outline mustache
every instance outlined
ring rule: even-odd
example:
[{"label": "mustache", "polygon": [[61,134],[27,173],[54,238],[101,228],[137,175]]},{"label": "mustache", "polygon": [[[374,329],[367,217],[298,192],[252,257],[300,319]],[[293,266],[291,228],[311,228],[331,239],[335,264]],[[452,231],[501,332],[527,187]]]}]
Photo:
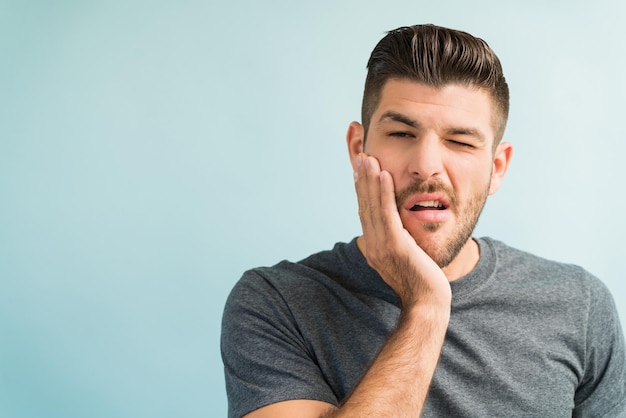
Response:
[{"label": "mustache", "polygon": [[441,180],[435,179],[429,181],[421,180],[417,180],[410,184],[408,186],[396,193],[396,204],[399,209],[403,206],[407,199],[416,194],[437,193],[444,193],[450,202],[450,209],[456,211],[458,200],[454,191],[451,187],[445,184]]}]

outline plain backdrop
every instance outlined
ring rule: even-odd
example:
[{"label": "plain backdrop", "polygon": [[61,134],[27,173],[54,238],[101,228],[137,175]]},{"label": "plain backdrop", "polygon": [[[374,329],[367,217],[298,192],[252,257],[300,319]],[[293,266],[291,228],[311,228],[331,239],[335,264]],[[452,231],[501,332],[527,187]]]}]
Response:
[{"label": "plain backdrop", "polygon": [[371,50],[388,29],[418,23],[433,23],[465,30],[488,41],[501,58],[511,90],[511,116],[505,138],[516,146],[510,170],[498,194],[490,198],[476,232],[552,259],[580,264],[601,278],[612,291],[622,318],[626,318],[624,187],[624,131],[626,8],[624,1],[496,0],[460,1],[261,1],[140,0],[44,1],[0,0],[0,417],[133,417],[220,417],[227,413],[219,344],[221,314],[227,294],[245,269],[286,259],[296,260],[360,234],[351,170],[344,139],[348,122],[359,119],[365,65]]}]

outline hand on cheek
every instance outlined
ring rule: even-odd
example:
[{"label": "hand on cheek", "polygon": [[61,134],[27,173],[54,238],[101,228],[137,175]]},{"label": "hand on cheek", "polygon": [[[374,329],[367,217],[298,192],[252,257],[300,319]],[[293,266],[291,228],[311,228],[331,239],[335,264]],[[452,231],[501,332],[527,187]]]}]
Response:
[{"label": "hand on cheek", "polygon": [[359,154],[356,158],[355,184],[358,200],[359,212],[365,239],[373,244],[386,238],[390,228],[394,229],[396,233],[404,230],[399,215],[396,204],[393,180],[390,174],[386,171],[381,170],[378,160],[374,157],[363,154]]},{"label": "hand on cheek", "polygon": [[363,231],[362,240],[367,261],[393,289],[399,296],[404,306],[409,306],[426,299],[424,295],[435,295],[438,300],[445,300],[450,297],[450,288],[444,273],[436,264],[418,245],[403,225],[396,204],[393,179],[390,173],[381,169],[378,160],[361,152],[356,158],[355,185],[358,199],[359,215]]}]

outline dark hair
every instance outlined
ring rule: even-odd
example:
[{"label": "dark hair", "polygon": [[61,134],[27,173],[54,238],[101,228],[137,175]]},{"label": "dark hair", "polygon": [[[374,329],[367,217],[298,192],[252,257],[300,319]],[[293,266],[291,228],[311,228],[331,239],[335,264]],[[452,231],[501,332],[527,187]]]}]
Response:
[{"label": "dark hair", "polygon": [[484,89],[491,95],[494,105],[494,147],[503,136],[508,116],[509,104],[509,92],[499,59],[486,42],[465,32],[432,25],[416,25],[408,27],[403,27],[390,31],[374,48],[367,65],[368,73],[366,79],[362,107],[362,123],[367,134],[372,115],[379,103],[382,90],[388,79],[404,79],[436,87],[442,87],[448,84],[457,84]]}]

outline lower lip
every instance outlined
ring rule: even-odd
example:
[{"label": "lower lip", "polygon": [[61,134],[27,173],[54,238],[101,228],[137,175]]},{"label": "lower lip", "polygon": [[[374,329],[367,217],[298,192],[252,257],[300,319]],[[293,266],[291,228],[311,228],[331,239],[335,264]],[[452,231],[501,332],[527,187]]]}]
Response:
[{"label": "lower lip", "polygon": [[444,222],[449,219],[450,215],[450,209],[445,209],[443,210],[425,210],[415,211],[405,210],[406,214],[411,218],[423,223],[440,223]]}]

